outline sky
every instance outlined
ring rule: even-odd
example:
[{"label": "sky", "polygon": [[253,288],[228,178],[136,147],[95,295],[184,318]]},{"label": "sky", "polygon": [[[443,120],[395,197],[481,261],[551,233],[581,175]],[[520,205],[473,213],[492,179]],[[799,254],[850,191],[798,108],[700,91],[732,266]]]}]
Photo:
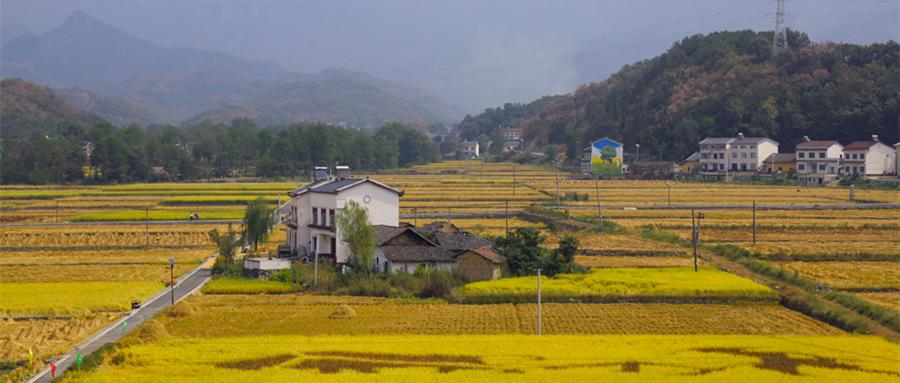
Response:
[{"label": "sky", "polygon": [[[331,68],[358,70],[429,91],[470,113],[509,102],[526,102],[545,95],[569,92],[585,82],[603,80],[623,66],[661,54],[674,42],[693,34],[722,30],[773,30],[775,21],[776,0],[321,0],[315,1],[259,0],[1,0],[0,7],[3,41],[21,32],[44,33],[56,27],[72,12],[79,9],[109,24],[163,46],[182,46],[225,51],[246,58],[277,63],[290,71],[309,73]],[[812,40],[866,44],[900,39],[900,0],[786,0],[787,27],[808,33]]]}]

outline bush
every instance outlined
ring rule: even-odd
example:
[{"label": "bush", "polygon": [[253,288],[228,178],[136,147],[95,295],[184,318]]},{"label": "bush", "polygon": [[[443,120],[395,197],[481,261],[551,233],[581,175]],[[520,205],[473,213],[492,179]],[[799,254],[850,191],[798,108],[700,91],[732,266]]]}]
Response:
[{"label": "bush", "polygon": [[421,298],[448,298],[451,296],[452,292],[459,284],[458,280],[454,277],[452,273],[444,271],[433,270],[425,272],[422,276],[424,280],[424,284],[419,292],[417,296]]}]

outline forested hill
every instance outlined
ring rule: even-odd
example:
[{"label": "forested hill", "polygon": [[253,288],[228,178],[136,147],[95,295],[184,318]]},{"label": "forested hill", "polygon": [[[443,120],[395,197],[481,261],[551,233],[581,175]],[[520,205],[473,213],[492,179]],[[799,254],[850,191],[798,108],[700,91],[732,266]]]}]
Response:
[{"label": "forested hill", "polygon": [[751,136],[769,136],[780,142],[782,152],[790,152],[805,134],[817,139],[835,139],[846,142],[879,134],[882,140],[894,144],[900,133],[900,46],[895,42],[865,46],[845,44],[811,44],[804,34],[790,32],[791,52],[771,59],[772,33],[742,31],[716,33],[686,38],[658,57],[628,66],[601,83],[590,83],[545,105],[539,112],[523,122],[526,137],[532,146],[539,147],[548,144],[565,144],[569,159],[578,154],[580,149],[593,139],[605,136],[621,139],[632,151],[635,143],[641,144],[641,153],[656,158],[679,160],[697,150],[697,144],[704,136],[731,136],[740,131]]},{"label": "forested hill", "polygon": [[32,134],[54,134],[69,125],[79,125],[89,126],[104,122],[101,118],[94,114],[83,110],[70,104],[51,89],[31,82],[19,79],[5,79],[0,82],[0,129],[4,139],[15,139]]}]

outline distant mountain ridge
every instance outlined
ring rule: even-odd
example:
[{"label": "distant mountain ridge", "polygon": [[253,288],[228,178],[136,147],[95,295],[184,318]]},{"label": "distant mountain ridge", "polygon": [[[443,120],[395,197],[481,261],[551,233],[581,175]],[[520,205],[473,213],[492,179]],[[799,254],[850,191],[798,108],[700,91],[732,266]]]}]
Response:
[{"label": "distant mountain ridge", "polygon": [[17,79],[5,79],[0,82],[0,129],[5,139],[25,137],[30,134],[57,134],[70,125],[79,124],[86,128],[105,121],[95,114],[78,108],[69,103],[51,89],[25,80]]},{"label": "distant mountain ridge", "polygon": [[219,121],[232,115],[259,115],[257,119],[261,124],[317,121],[364,126],[378,125],[388,121],[411,123],[452,122],[462,116],[460,111],[424,91],[396,84],[361,73],[329,69],[318,74],[306,75],[289,73],[277,64],[244,59],[222,52],[180,47],[174,48],[162,47],[102,22],[78,10],[68,17],[58,28],[40,35],[22,34],[4,46],[0,71],[4,78],[21,78],[57,88],[77,87],[95,94],[91,99],[104,106],[94,111],[116,124],[159,122],[172,123],[191,122],[206,119]]}]

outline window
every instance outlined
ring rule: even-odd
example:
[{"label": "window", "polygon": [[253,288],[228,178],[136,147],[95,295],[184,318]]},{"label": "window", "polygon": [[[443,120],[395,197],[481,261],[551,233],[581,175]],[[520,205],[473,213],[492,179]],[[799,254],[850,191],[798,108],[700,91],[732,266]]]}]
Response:
[{"label": "window", "polygon": [[798,169],[802,171],[805,170],[805,164],[801,164],[803,163],[797,165]]},{"label": "window", "polygon": [[865,158],[865,154],[859,154],[859,158],[860,160],[864,160]]},{"label": "window", "polygon": [[805,158],[805,153],[803,152],[798,152],[798,158]]},{"label": "window", "polygon": [[737,158],[737,153],[733,152],[732,154],[732,158]]},{"label": "window", "polygon": [[750,154],[750,158],[756,158],[756,154],[755,152],[751,152]]},{"label": "window", "polygon": [[825,154],[824,152],[820,152],[819,154],[819,158],[825,158]]},{"label": "window", "polygon": [[312,209],[313,223],[312,221],[313,225],[318,225],[318,209],[314,207]]},{"label": "window", "polygon": [[724,170],[725,166],[724,168],[724,164],[719,164],[719,170]]},{"label": "window", "polygon": [[826,167],[824,164],[820,164],[819,167],[819,171],[824,171]]},{"label": "window", "polygon": [[740,166],[742,171],[748,170],[747,169],[747,168],[746,164],[741,164]]},{"label": "window", "polygon": [[742,158],[746,159],[747,157],[747,153],[741,153],[741,158]]},{"label": "window", "polygon": [[329,226],[335,226],[335,211],[334,209],[330,209],[329,212],[329,216],[330,222]]},{"label": "window", "polygon": [[323,226],[327,225],[326,220],[326,209],[322,208],[321,210],[320,208],[320,216],[321,214],[320,221],[322,226]]}]

